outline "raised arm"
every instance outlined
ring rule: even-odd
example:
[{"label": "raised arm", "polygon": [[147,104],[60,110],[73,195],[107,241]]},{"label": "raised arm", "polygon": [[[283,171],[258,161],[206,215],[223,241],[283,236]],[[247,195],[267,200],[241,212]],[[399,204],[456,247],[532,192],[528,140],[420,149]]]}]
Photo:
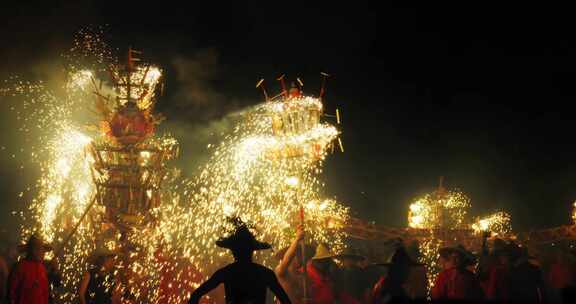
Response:
[{"label": "raised arm", "polygon": [[278,266],[274,269],[277,276],[285,276],[288,266],[294,258],[296,254],[300,241],[303,239],[304,233],[302,225],[299,225],[296,233],[296,237],[287,250]]},{"label": "raised arm", "polygon": [[212,277],[199,286],[192,294],[190,299],[188,303],[191,304],[198,304],[201,297],[217,287],[217,286],[223,282],[223,277],[222,272],[223,271],[219,270],[217,272],[212,275]]},{"label": "raised arm", "polygon": [[274,294],[280,302],[282,304],[291,304],[291,302],[288,296],[285,291],[279,283],[275,274],[271,271],[270,272],[270,276],[268,280],[268,287]]}]

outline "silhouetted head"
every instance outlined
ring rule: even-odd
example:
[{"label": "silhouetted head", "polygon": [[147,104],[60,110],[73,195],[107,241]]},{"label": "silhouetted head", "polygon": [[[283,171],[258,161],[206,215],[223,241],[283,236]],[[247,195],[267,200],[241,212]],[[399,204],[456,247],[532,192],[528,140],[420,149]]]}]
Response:
[{"label": "silhouetted head", "polygon": [[424,266],[424,264],[414,261],[408,254],[402,242],[396,242],[394,245],[395,249],[389,257],[387,263],[378,263],[374,265],[387,267],[387,277],[392,283],[397,284],[403,284],[407,279],[410,273],[410,268],[415,267]]},{"label": "silhouetted head", "polygon": [[271,244],[258,241],[249,229],[247,225],[238,218],[229,219],[235,227],[235,229],[231,235],[216,241],[216,245],[220,247],[230,249],[233,255],[237,261],[247,261],[252,260],[253,252],[257,250],[271,249]]},{"label": "silhouetted head", "polygon": [[46,253],[47,252],[52,250],[52,247],[43,241],[40,237],[36,235],[32,235],[29,239],[26,244],[20,245],[19,249],[25,252],[28,259],[32,259],[38,261],[43,261]]}]

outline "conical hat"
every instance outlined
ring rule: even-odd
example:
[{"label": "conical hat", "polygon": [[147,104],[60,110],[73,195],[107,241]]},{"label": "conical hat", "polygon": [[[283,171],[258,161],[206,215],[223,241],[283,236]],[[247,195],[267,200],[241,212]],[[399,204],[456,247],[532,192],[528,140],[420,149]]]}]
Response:
[{"label": "conical hat", "polygon": [[312,260],[317,260],[333,258],[334,256],[326,246],[322,244],[319,244],[316,249],[315,255],[312,258]]},{"label": "conical hat", "polygon": [[216,241],[216,245],[220,247],[229,249],[234,250],[251,250],[249,251],[259,250],[270,249],[271,245],[267,243],[261,242],[255,239],[255,237],[246,225],[238,219],[234,219],[236,227],[234,232],[229,236]]}]

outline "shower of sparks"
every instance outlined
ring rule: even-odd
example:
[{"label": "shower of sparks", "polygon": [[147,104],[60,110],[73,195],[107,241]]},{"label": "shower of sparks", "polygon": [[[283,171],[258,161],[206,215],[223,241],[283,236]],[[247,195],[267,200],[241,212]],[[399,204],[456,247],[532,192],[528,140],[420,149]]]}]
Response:
[{"label": "shower of sparks", "polygon": [[504,235],[510,233],[512,229],[511,226],[511,219],[510,215],[504,212],[498,212],[491,215],[479,219],[470,226],[477,233],[489,231],[496,235]]},{"label": "shower of sparks", "polygon": [[[98,203],[87,209],[101,195],[93,182],[107,177],[97,175],[94,149],[109,140],[102,130],[102,118],[106,119],[113,104],[94,103],[94,91],[110,96],[125,94],[122,90],[114,91],[107,82],[100,83],[101,75],[110,72],[102,68],[117,63],[98,33],[83,31],[68,56],[67,82],[57,89],[41,83],[31,83],[14,78],[1,93],[24,100],[21,105],[13,108],[32,160],[40,169],[40,177],[35,187],[28,187],[32,199],[27,204],[27,212],[23,212],[22,241],[33,233],[38,233],[55,246],[63,278],[63,286],[56,294],[58,302],[75,303],[78,284],[92,254],[99,245],[118,250],[127,242],[135,247],[117,266],[114,274],[125,278],[120,289],[138,303],[182,303],[193,289],[217,268],[230,259],[226,251],[215,246],[216,239],[222,236],[223,220],[228,216],[238,216],[248,223],[255,223],[254,232],[258,238],[271,243],[276,251],[288,245],[295,234],[295,228],[300,221],[299,212],[303,208],[308,241],[326,243],[337,253],[343,246],[343,226],[348,216],[348,210],[333,199],[321,197],[323,183],[318,179],[323,161],[339,133],[334,126],[319,121],[322,105],[318,98],[306,97],[263,103],[245,112],[244,119],[213,152],[213,156],[198,176],[184,182],[177,182],[177,170],[167,172],[163,179],[165,187],[160,193],[161,204],[149,211],[152,221],[130,232],[126,241],[104,219],[107,209]],[[139,98],[138,108],[148,111],[153,109],[155,88],[162,72],[158,67],[134,70],[133,81],[142,81],[144,86],[130,92]],[[153,150],[177,150],[177,141],[169,136],[151,136],[141,144],[149,149],[138,153],[139,165],[146,166],[152,162]],[[269,266],[273,266],[272,251],[257,252],[256,258]],[[78,222],[78,228],[65,246],[61,246]],[[79,221],[86,210],[90,210],[84,220]],[[145,194],[150,198],[154,194],[148,190]]]},{"label": "shower of sparks", "polygon": [[[78,220],[93,196],[95,188],[91,181],[90,168],[93,161],[86,153],[85,149],[92,140],[92,135],[80,124],[74,122],[74,116],[79,115],[77,109],[87,106],[87,100],[82,97],[85,81],[86,71],[71,72],[68,83],[63,86],[67,94],[58,94],[56,89],[50,88],[42,82],[34,83],[22,81],[15,79],[6,85],[10,88],[4,91],[10,93],[10,97],[24,101],[12,108],[21,126],[19,130],[26,147],[22,152],[29,153],[32,163],[39,165],[40,177],[36,183],[26,189],[35,197],[27,204],[27,211],[23,213],[22,240],[26,239],[31,233],[37,233],[47,241],[56,245],[56,251],[60,250],[59,245]],[[68,246],[58,253],[61,258],[60,262],[64,286],[70,290],[74,290],[85,267],[87,254],[93,250],[93,244],[90,240],[94,227],[91,221],[84,221]],[[72,299],[74,295],[73,291],[59,296],[60,299]]]},{"label": "shower of sparks", "polygon": [[427,272],[428,288],[429,292],[434,285],[437,275],[441,270],[440,266],[438,262],[439,258],[439,251],[442,246],[442,241],[436,238],[430,238],[423,241],[419,244],[419,249],[422,254],[419,258],[419,262],[425,264],[426,272]]},{"label": "shower of sparks", "polygon": [[[167,210],[172,215],[162,217],[175,219],[164,223],[164,231],[171,231],[169,238],[184,246],[179,248],[184,256],[189,257],[197,268],[208,273],[214,270],[214,266],[226,261],[226,251],[215,246],[214,242],[221,235],[219,231],[222,219],[228,216],[237,216],[246,222],[258,224],[255,233],[258,237],[272,244],[274,249],[278,250],[288,245],[294,236],[295,228],[299,222],[299,210],[303,207],[307,234],[310,241],[329,244],[335,252],[342,248],[343,235],[341,231],[349,211],[334,200],[321,198],[319,194],[323,185],[317,178],[328,149],[339,133],[332,125],[317,123],[279,135],[273,129],[274,114],[287,105],[280,102],[266,102],[246,112],[244,121],[238,123],[233,133],[214,151],[211,159],[196,179],[187,183],[184,187],[194,190],[181,198],[192,203],[184,210]],[[306,118],[308,112],[303,105],[320,104],[317,99],[306,97],[301,99],[286,101],[292,107],[300,109],[302,118]],[[261,261],[272,267],[271,252],[261,252]]]},{"label": "shower of sparks", "polygon": [[455,191],[448,191],[441,196],[436,192],[429,194],[423,196],[410,205],[409,210],[408,220],[410,228],[429,229],[443,228],[452,229],[462,228],[465,223],[467,214],[470,207],[470,201],[468,197],[461,192]]},{"label": "shower of sparks", "polygon": [[[87,268],[89,257],[102,243],[111,249],[119,248],[119,234],[108,235],[110,231],[103,220],[104,207],[95,204],[80,223],[80,218],[97,195],[92,168],[96,162],[89,150],[93,145],[107,140],[98,126],[101,118],[96,115],[102,109],[94,108],[94,92],[97,86],[112,97],[123,92],[114,92],[106,82],[97,84],[98,76],[106,73],[105,67],[110,63],[110,53],[104,46],[97,33],[86,31],[76,39],[72,52],[65,56],[67,74],[66,81],[56,86],[39,81],[32,82],[13,77],[4,84],[1,94],[18,101],[12,108],[20,126],[18,130],[25,144],[21,152],[30,154],[30,160],[40,168],[40,177],[34,185],[27,188],[30,194],[22,197],[32,197],[25,211],[16,213],[23,217],[22,240],[27,239],[30,234],[37,233],[56,248],[48,257],[58,256],[63,277],[63,287],[57,290],[56,296],[57,302],[72,303],[77,301],[76,291],[82,274]],[[130,243],[142,246],[135,249],[128,269],[116,269],[117,273],[131,271],[135,273],[122,288],[132,293],[137,301],[150,303],[158,297],[158,292],[144,294],[143,290],[156,290],[160,281],[159,273],[174,263],[159,261],[157,243],[152,240],[155,235],[152,226],[130,236]],[[152,66],[146,74],[138,69],[134,74],[148,91],[140,93],[145,104],[139,106],[151,108],[154,90],[162,71]],[[169,135],[147,139],[144,145],[158,149],[168,149],[178,144]],[[80,224],[68,243],[62,245],[78,222]],[[28,163],[26,155],[19,155],[23,163]],[[148,159],[143,155],[144,162]]]}]

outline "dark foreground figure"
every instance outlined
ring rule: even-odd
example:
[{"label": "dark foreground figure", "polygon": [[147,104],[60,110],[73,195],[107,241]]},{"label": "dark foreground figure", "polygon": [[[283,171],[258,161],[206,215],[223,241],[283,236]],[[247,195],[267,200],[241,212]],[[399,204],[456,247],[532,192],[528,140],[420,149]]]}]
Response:
[{"label": "dark foreground figure", "polygon": [[274,272],[267,268],[252,261],[253,251],[258,250],[269,249],[271,245],[257,241],[246,225],[238,220],[236,220],[236,230],[234,234],[226,238],[219,240],[216,244],[220,247],[230,249],[235,259],[235,262],[224,267],[215,272],[211,278],[205,282],[197,289],[193,293],[189,302],[191,304],[197,304],[201,297],[223,283],[225,287],[226,304],[265,304],[266,300],[266,292],[268,288],[273,292],[282,304],[291,304],[291,303],[285,291],[280,285]]},{"label": "dark foreground figure", "polygon": [[44,258],[47,251],[51,251],[53,248],[36,235],[32,235],[26,243],[18,248],[26,254],[25,258],[19,261],[12,269],[8,283],[9,297],[8,301],[12,304],[47,304],[53,302],[50,296],[51,286],[60,287],[61,278],[56,260],[56,258],[49,262],[45,262]]}]

